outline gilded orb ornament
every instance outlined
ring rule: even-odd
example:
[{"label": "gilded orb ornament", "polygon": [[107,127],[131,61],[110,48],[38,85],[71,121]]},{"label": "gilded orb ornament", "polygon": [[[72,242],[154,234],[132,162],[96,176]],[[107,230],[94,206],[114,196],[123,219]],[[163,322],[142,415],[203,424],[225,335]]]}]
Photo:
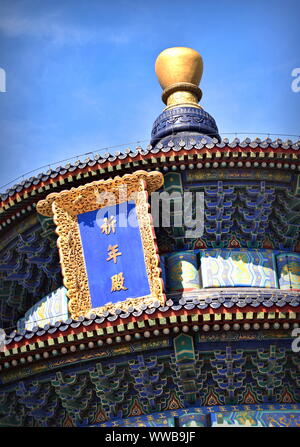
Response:
[{"label": "gilded orb ornament", "polygon": [[165,50],[160,53],[156,60],[155,69],[160,85],[164,90],[162,96],[163,102],[167,105],[167,109],[180,106],[187,106],[201,108],[198,104],[202,96],[202,92],[198,86],[201,80],[203,69],[203,62],[199,53],[191,48],[181,47],[173,47]]}]

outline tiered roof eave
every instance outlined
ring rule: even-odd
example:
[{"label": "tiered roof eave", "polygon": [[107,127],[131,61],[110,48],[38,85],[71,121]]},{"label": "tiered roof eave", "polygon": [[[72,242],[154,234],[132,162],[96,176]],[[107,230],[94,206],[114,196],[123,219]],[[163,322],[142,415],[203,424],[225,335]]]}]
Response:
[{"label": "tiered roof eave", "polygon": [[170,169],[175,170],[196,169],[239,168],[282,169],[295,171],[300,170],[300,140],[296,142],[289,140],[284,141],[280,139],[272,140],[268,138],[264,140],[247,138],[241,142],[237,137],[231,141],[226,138],[219,142],[216,138],[209,142],[202,136],[191,135],[180,139],[170,140],[166,147],[159,142],[154,148],[150,145],[145,148],[137,147],[133,150],[127,149],[123,152],[96,154],[92,157],[67,164],[29,178],[13,186],[0,195],[0,232],[5,231],[20,218],[33,211],[38,201],[50,193],[93,181],[98,178],[107,178],[142,169],[149,170],[160,170],[165,173]]}]

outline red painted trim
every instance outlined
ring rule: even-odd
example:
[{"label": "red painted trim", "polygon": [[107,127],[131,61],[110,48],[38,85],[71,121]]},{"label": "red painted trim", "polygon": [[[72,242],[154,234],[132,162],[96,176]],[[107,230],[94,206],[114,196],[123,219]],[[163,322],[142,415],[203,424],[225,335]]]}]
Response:
[{"label": "red painted trim", "polygon": [[[262,306],[255,308],[248,306],[241,309],[236,306],[229,309],[223,307],[216,310],[210,308],[206,309],[197,309],[195,313],[195,309],[189,310],[182,310],[177,311],[171,310],[164,313],[158,311],[150,315],[144,314],[139,317],[130,316],[126,320],[119,318],[113,322],[110,322],[106,320],[101,324],[92,323],[91,325],[86,327],[82,326],[78,328],[71,328],[67,331],[61,332],[58,331],[53,334],[46,334],[40,337],[36,336],[29,340],[24,339],[17,343],[8,345],[8,349],[18,348],[25,345],[29,345],[41,341],[45,341],[49,339],[57,338],[61,336],[66,337],[71,334],[75,335],[82,333],[90,332],[101,328],[114,327],[118,325],[141,321],[147,322],[148,319],[167,318],[173,316],[191,315],[200,314],[231,314],[252,312],[253,313],[257,313],[262,312],[266,313],[271,312],[300,312],[300,306],[295,308],[288,305],[280,308],[275,305],[270,308]],[[126,335],[132,331],[125,330],[116,334],[117,333],[107,334],[99,337],[114,337],[117,335]],[[93,339],[89,337],[89,338],[81,340],[69,341],[66,343],[71,344],[79,344],[86,341],[90,341]],[[263,318],[258,320],[254,319],[249,320],[245,319],[236,321],[239,323],[250,322],[264,322]],[[143,332],[144,330],[155,329],[154,326],[146,325],[145,328],[134,329],[134,331]],[[215,321],[202,322],[201,324],[224,323],[224,319],[219,322]],[[276,321],[284,322],[285,321],[290,321],[286,319],[272,319],[272,323]],[[52,349],[51,345],[44,348],[37,348],[37,349],[47,350]],[[229,324],[236,320],[233,316],[233,319],[225,322]],[[191,322],[184,323],[174,323],[174,325],[180,324],[178,325],[190,324]],[[167,326],[172,326],[173,324],[167,323]],[[158,324],[155,328],[160,328]],[[30,355],[30,350],[26,354]],[[5,357],[1,360],[5,361]]]},{"label": "red painted trim", "polygon": [[[63,175],[59,175],[53,179],[51,178],[46,182],[41,182],[37,185],[33,185],[19,193],[17,193],[3,201],[0,202],[0,208],[5,206],[10,200],[14,200],[18,197],[22,198],[25,193],[31,193],[32,191],[53,183],[59,182],[60,180],[64,180],[70,176],[74,177],[79,174],[83,174],[97,170],[104,169],[118,165],[124,165],[128,163],[133,163],[137,161],[148,160],[154,158],[166,157],[167,158],[172,157],[176,158],[180,156],[200,154],[222,152],[220,153],[237,152],[243,153],[247,152],[262,153],[266,155],[270,152],[287,154],[287,155],[300,153],[294,149],[271,148],[273,147],[261,148],[252,148],[249,146],[242,148],[238,146],[234,148],[226,146],[222,148],[215,147],[211,149],[205,147],[201,149],[193,149],[189,151],[182,149],[178,152],[171,150],[167,153],[161,152],[154,154],[151,153],[144,156],[140,155],[140,154],[133,158],[128,155],[125,159],[121,160],[118,159],[113,162],[107,162],[103,164],[98,163],[94,166],[89,166],[83,169],[78,168],[71,173],[69,172]],[[253,161],[253,158],[245,158],[243,157],[241,161]],[[268,160],[267,156],[260,159],[260,162]],[[184,164],[182,160],[174,163],[177,164]],[[293,163],[298,165],[296,158]],[[233,160],[239,161],[239,156]],[[187,164],[191,162],[191,160],[187,160]],[[55,192],[50,190],[48,193]],[[273,157],[270,161],[274,161]],[[231,159],[228,156],[228,161]],[[281,161],[286,163],[286,160]],[[140,168],[143,169],[142,165]]]}]

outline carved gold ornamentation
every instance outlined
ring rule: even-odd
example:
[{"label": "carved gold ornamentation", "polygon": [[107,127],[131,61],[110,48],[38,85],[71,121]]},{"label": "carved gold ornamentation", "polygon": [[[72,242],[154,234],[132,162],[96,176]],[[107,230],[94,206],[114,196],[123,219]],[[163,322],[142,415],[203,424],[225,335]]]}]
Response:
[{"label": "carved gold ornamentation", "polygon": [[[158,172],[137,171],[132,174],[128,174],[121,177],[117,176],[113,179],[96,181],[79,187],[48,195],[45,200],[41,200],[37,205],[37,211],[41,214],[49,217],[53,216],[58,236],[58,245],[64,285],[68,290],[70,316],[75,319],[82,315],[88,315],[92,312],[100,315],[104,310],[113,311],[117,308],[126,311],[129,306],[139,307],[143,304],[150,305],[157,301],[164,303],[163,283],[161,277],[161,270],[159,266],[159,259],[151,217],[149,213],[148,194],[160,188],[163,183],[163,175]],[[151,292],[149,296],[131,299],[116,303],[108,303],[100,308],[92,309],[86,269],[77,218],[78,214],[89,212],[108,206],[124,202],[129,198],[135,202],[144,253],[145,263]],[[121,192],[126,189],[126,196]]]}]

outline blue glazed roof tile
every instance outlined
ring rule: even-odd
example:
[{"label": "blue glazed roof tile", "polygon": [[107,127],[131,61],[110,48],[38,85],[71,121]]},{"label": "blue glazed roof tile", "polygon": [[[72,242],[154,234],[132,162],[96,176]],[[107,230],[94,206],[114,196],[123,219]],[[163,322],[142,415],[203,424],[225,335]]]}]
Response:
[{"label": "blue glazed roof tile", "polygon": [[182,309],[182,305],[174,305],[170,308],[172,308],[172,310],[176,311]]},{"label": "blue glazed roof tile", "polygon": [[197,308],[201,309],[205,309],[209,307],[207,303],[199,303],[197,306]]},{"label": "blue glazed roof tile", "polygon": [[28,332],[25,334],[25,338],[28,339],[30,339],[36,335],[32,332]]},{"label": "blue glazed roof tile", "polygon": [[293,142],[289,139],[284,142],[280,139],[273,141],[268,138],[262,141],[258,138],[252,140],[248,138],[241,142],[236,138],[230,142],[226,137],[220,143],[216,137],[208,139],[200,135],[191,135],[187,134],[188,135],[174,136],[166,139],[163,143],[159,142],[154,148],[148,146],[145,150],[139,147],[134,150],[126,148],[123,152],[117,151],[113,154],[107,153],[99,155],[95,154],[91,160],[90,156],[83,161],[77,160],[73,164],[68,163],[64,166],[59,166],[55,169],[50,169],[44,173],[40,173],[34,177],[22,181],[9,188],[4,192],[0,196],[3,201],[12,196],[17,192],[21,192],[23,188],[28,188],[32,185],[38,186],[40,181],[45,182],[50,178],[54,179],[59,175],[64,175],[77,169],[83,169],[87,166],[95,166],[96,163],[103,164],[107,161],[123,160],[128,157],[134,159],[139,154],[144,156],[150,153],[156,155],[159,151],[168,152],[173,150],[178,151],[182,149],[189,150],[193,148],[200,149],[206,146],[209,150],[214,147],[221,148],[228,147],[233,149],[238,146],[243,147],[249,146],[265,148],[267,147],[298,150],[300,149],[300,141]]},{"label": "blue glazed roof tile", "polygon": [[103,317],[99,317],[101,318],[96,318],[95,321],[95,323],[99,324],[103,323],[104,320],[105,322],[105,318]]},{"label": "blue glazed roof tile", "polygon": [[260,306],[260,302],[256,300],[254,300],[251,302],[251,306],[253,307],[257,307]]},{"label": "blue glazed roof tile", "polygon": [[234,303],[231,301],[225,301],[223,305],[225,306],[223,307],[230,308],[234,306]]},{"label": "blue glazed roof tile", "polygon": [[179,311],[182,309],[191,310],[196,307],[201,310],[208,308],[217,309],[221,307],[229,308],[236,306],[242,309],[246,306],[250,306],[254,308],[262,305],[270,309],[276,303],[277,307],[282,307],[290,303],[291,307],[296,307],[300,306],[300,293],[287,293],[279,290],[271,293],[263,290],[242,292],[242,291],[231,290],[229,291],[211,291],[211,297],[206,296],[205,299],[197,293],[191,293],[186,295],[186,297],[181,297],[178,304],[174,304],[173,300],[169,297],[164,306],[157,301],[150,307],[143,304],[141,308],[137,309],[132,306],[124,313],[121,309],[117,309],[115,313],[105,311],[102,316],[90,315],[90,318],[86,317],[79,317],[78,320],[68,319],[64,322],[58,322],[53,325],[46,324],[43,328],[35,327],[31,330],[27,330],[13,331],[6,337],[5,344],[8,345],[13,342],[19,342],[24,338],[29,340],[35,336],[41,336],[47,333],[52,334],[59,332],[63,332],[70,328],[88,327],[94,322],[101,325],[105,320],[112,322],[117,320],[118,318],[125,319],[132,315],[138,317],[144,314],[151,315],[158,311],[162,312],[166,312],[170,310]]},{"label": "blue glazed roof tile", "polygon": [[89,320],[84,321],[83,320],[82,325],[86,327],[87,326],[88,326],[93,323],[93,319],[91,319]]},{"label": "blue glazed roof tile", "polygon": [[266,307],[272,307],[273,306],[273,302],[271,301],[263,301],[263,303],[262,304]]},{"label": "blue glazed roof tile", "polygon": [[76,322],[77,321],[73,322],[69,325],[73,328],[76,328],[80,326],[81,324],[82,323],[78,321]]},{"label": "blue glazed roof tile", "polygon": [[145,310],[145,313],[149,315],[153,314],[156,310],[155,308],[149,308]]},{"label": "blue glazed roof tile", "polygon": [[159,311],[165,313],[163,312],[167,312],[169,310],[169,306],[161,306],[160,308],[159,306]]},{"label": "blue glazed roof tile", "polygon": [[[39,336],[41,336],[45,334],[47,332],[44,330],[39,330],[39,332],[38,330],[36,334]],[[64,330],[62,328],[59,329]]]},{"label": "blue glazed roof tile", "polygon": [[211,308],[216,309],[220,307],[221,307],[221,303],[217,302],[212,302],[210,305]]},{"label": "blue glazed roof tile", "polygon": [[237,306],[242,308],[247,306],[247,303],[244,301],[238,301],[237,304]]},{"label": "blue glazed roof tile", "polygon": [[187,310],[191,310],[195,308],[195,304],[193,303],[188,303],[184,305],[184,308]]}]

